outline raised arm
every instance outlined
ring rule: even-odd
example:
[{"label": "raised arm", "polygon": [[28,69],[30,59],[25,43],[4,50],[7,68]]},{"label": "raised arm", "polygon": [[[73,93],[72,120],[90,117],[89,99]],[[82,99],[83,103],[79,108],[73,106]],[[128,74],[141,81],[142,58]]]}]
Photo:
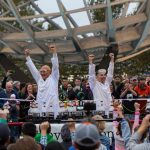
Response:
[{"label": "raised arm", "polygon": [[150,126],[150,115],[148,115],[144,118],[143,119],[142,124],[140,126],[137,132],[133,134],[129,142],[129,144],[127,148],[129,150],[149,150],[150,144],[150,143],[145,143],[147,142],[140,144],[139,144],[142,137],[145,132],[147,132]]},{"label": "raised arm", "polygon": [[109,65],[107,74],[107,78],[106,79],[109,84],[111,84],[111,83],[113,79],[114,67],[114,55],[115,54],[111,53],[109,55],[111,59]]},{"label": "raised arm", "polygon": [[53,57],[51,58],[52,66],[52,74],[51,74],[53,78],[56,78],[54,79],[59,80],[59,64],[57,54],[56,46],[54,45],[50,45],[48,46],[50,51],[51,53],[52,51]]},{"label": "raised arm", "polygon": [[124,117],[122,110],[123,110],[122,106],[120,105],[118,106],[118,110],[119,118],[123,119],[121,121],[121,125],[122,137],[124,140],[125,146],[127,149],[129,141],[131,136],[131,132],[130,129],[129,124]]},{"label": "raised arm", "polygon": [[4,89],[6,88],[6,84],[7,80],[11,74],[10,70],[8,70],[2,81],[1,87]]},{"label": "raised arm", "polygon": [[25,53],[26,59],[26,61],[27,59],[26,64],[30,71],[32,75],[36,82],[37,84],[40,77],[40,75],[39,71],[38,71],[30,57],[30,50],[29,49],[25,49]]},{"label": "raised arm", "polygon": [[95,56],[91,54],[90,56],[89,54],[89,78],[88,79],[91,90],[93,90],[95,83],[95,64],[93,64],[93,61]]},{"label": "raised arm", "polygon": [[132,129],[132,135],[134,133],[134,129],[139,125],[140,113],[140,104],[139,103],[135,103],[134,105],[135,109],[135,113],[134,122]]}]

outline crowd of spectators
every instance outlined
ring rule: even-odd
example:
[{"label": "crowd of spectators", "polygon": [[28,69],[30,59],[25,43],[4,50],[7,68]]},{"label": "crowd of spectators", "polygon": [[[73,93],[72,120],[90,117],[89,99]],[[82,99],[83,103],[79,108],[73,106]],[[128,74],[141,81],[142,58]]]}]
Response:
[{"label": "crowd of spectators", "polygon": [[96,115],[91,118],[85,118],[81,123],[77,125],[73,119],[68,119],[68,122],[63,125],[61,129],[61,133],[62,143],[52,136],[51,131],[51,125],[48,121],[42,122],[39,126],[39,130],[38,132],[37,127],[34,123],[30,122],[23,123],[21,130],[21,136],[14,140],[11,139],[10,127],[8,125],[6,119],[7,119],[7,114],[1,110],[0,115],[1,120],[6,120],[0,122],[0,150],[57,150],[114,150],[149,150],[150,142],[149,144],[149,139],[150,115],[146,115],[143,119],[140,125],[140,104],[136,103],[134,104],[135,110],[134,122],[133,125],[125,118],[123,111],[123,107],[119,101],[114,101],[113,105],[114,109],[113,114],[115,119],[112,124],[114,140],[110,140],[104,133],[106,127],[106,123],[101,115]]},{"label": "crowd of spectators", "polygon": [[[129,99],[140,98],[146,99],[150,97],[150,77],[141,77],[139,78],[135,77],[129,78],[125,77],[123,78],[117,75],[110,86],[112,97],[114,100],[114,112],[113,110],[114,117],[117,121],[113,121],[113,135],[115,140],[110,142],[110,139],[104,135],[105,127],[105,121],[100,121],[104,118],[99,115],[93,116],[92,118],[88,119],[82,123],[76,128],[75,122],[71,119],[68,123],[64,124],[61,130],[62,143],[59,143],[51,134],[51,126],[48,122],[44,122],[40,124],[39,134],[34,123],[24,123],[22,127],[18,130],[14,129],[16,127],[8,127],[7,122],[8,119],[7,112],[2,110],[6,107],[9,111],[9,121],[12,122],[25,121],[25,117],[28,115],[28,111],[30,107],[30,102],[24,101],[19,101],[19,99],[31,100],[36,100],[37,89],[37,85],[34,83],[21,83],[18,81],[13,81],[11,78],[11,74],[9,70],[1,83],[0,94],[0,150],[6,149],[11,150],[16,150],[33,149],[38,150],[42,149],[49,150],[55,149],[64,150],[97,150],[95,149],[104,150],[111,150],[109,149],[122,150],[126,149],[129,150],[148,150],[150,145],[149,140],[150,115],[147,115],[143,120],[141,125],[139,125],[139,119],[140,113],[142,113],[146,105],[147,101],[133,101]],[[62,79],[59,84],[59,97],[60,101],[85,100],[92,100],[93,96],[92,92],[89,86],[88,79],[74,78],[74,82],[69,82],[67,78]],[[132,128],[129,123],[125,117],[128,114],[135,114],[134,124]],[[127,99],[120,104],[116,99]],[[7,98],[14,99],[18,99],[17,101],[7,101]]]}]

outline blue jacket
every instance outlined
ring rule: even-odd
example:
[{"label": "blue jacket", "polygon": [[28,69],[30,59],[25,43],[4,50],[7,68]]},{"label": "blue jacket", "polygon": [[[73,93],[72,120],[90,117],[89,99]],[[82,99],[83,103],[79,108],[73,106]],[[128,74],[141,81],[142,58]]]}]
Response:
[{"label": "blue jacket", "polygon": [[109,137],[108,137],[104,135],[100,135],[100,140],[103,145],[106,146],[107,150],[110,150],[110,141]]},{"label": "blue jacket", "polygon": [[134,133],[131,137],[131,134],[128,122],[124,119],[123,119],[121,123],[122,136],[125,142],[126,150],[149,150],[150,148],[150,143],[143,143],[139,144],[139,142],[141,138],[140,134],[138,132]]},{"label": "blue jacket", "polygon": [[[11,98],[9,97],[8,97],[7,92],[4,88],[3,90],[1,90],[0,94],[0,98]],[[2,100],[0,99],[0,108],[2,108],[5,102],[6,104],[7,100]],[[19,98],[17,93],[13,90],[12,90],[11,94],[15,94],[16,95],[16,99],[18,99]]]}]

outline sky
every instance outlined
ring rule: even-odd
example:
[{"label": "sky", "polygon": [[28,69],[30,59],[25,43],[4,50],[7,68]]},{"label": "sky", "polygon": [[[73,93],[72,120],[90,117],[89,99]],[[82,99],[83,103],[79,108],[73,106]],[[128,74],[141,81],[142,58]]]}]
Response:
[{"label": "sky", "polygon": [[[59,12],[59,10],[56,0],[38,0],[38,2],[37,3],[40,8],[46,13]],[[72,10],[78,8],[84,7],[84,5],[83,0],[63,0],[62,1],[67,10]],[[86,12],[81,12],[79,13],[73,14],[71,15],[75,20],[79,26],[81,26],[89,24],[89,22]],[[65,25],[62,18],[60,17],[57,19],[55,19],[56,22],[64,28],[65,28]],[[71,3],[69,2],[71,1]]]},{"label": "sky", "polygon": [[[57,1],[55,0],[39,0],[36,2],[41,9],[46,13],[49,13],[58,12],[59,10],[57,3]],[[79,13],[73,14],[71,15],[79,26],[83,26],[89,24],[90,24],[89,20],[87,16],[87,13],[85,12],[81,12]],[[77,8],[81,8],[85,6],[84,5],[83,0],[62,0],[63,3],[67,10],[72,10]],[[58,24],[64,28],[66,28],[62,18],[60,17],[54,20],[54,21],[58,23]],[[133,11],[137,4],[135,3],[133,3],[129,6],[128,13],[131,13]]]}]

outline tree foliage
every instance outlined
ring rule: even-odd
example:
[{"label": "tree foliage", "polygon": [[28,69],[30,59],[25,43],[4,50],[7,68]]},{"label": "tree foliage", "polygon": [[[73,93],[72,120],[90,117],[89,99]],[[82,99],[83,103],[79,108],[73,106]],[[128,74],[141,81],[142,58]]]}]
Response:
[{"label": "tree foliage", "polygon": [[[95,23],[100,22],[104,22],[106,17],[106,9],[105,8],[101,8],[99,9],[91,10],[92,18]],[[112,18],[114,19],[119,17],[120,16],[123,5],[121,3],[120,5],[114,6],[112,6]],[[106,2],[106,0],[98,0],[94,2],[92,1],[94,0],[89,0],[89,4],[91,5],[102,4]],[[112,2],[116,0],[110,0]]]},{"label": "tree foliage", "polygon": [[115,68],[115,73],[118,74],[123,74],[123,72],[127,73],[130,76],[132,76],[146,74],[144,75],[149,74],[150,74],[150,63],[149,59],[150,61],[149,55],[150,57],[150,51],[148,51],[144,53],[137,56],[133,58],[120,63],[116,63]]}]

